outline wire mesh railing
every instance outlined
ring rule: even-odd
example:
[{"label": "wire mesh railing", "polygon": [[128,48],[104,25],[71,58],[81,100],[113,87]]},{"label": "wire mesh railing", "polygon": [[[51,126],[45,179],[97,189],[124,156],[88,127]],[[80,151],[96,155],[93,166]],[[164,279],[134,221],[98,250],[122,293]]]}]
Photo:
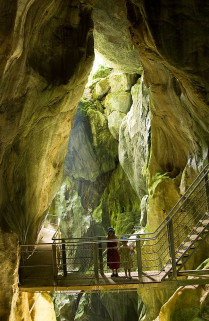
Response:
[{"label": "wire mesh railing", "polygon": [[[103,236],[97,237],[75,238],[65,239],[53,237],[53,244],[39,244],[35,246],[27,245],[21,245],[21,260],[20,269],[23,280],[32,277],[41,277],[52,278],[56,282],[64,278],[71,278],[72,280],[93,279],[98,285],[101,281],[101,277],[109,276],[113,272],[113,278],[118,272],[120,276],[131,277],[130,273],[136,277],[139,282],[143,282],[143,278],[147,277],[155,281],[162,281],[171,276],[176,277],[179,270],[193,253],[194,244],[198,242],[195,247],[198,248],[202,240],[206,238],[206,233],[209,227],[209,200],[208,196],[209,186],[208,178],[209,166],[207,165],[187,190],[178,202],[155,231],[151,233],[138,233],[131,237],[127,242],[119,237],[115,240],[107,239]],[[187,253],[186,260],[184,254]]]}]

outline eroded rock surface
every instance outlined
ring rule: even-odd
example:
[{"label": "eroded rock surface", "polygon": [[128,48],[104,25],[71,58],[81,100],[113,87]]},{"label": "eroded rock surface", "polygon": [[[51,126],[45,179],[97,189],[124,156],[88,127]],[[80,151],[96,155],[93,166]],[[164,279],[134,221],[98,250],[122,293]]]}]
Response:
[{"label": "eroded rock surface", "polygon": [[[79,1],[59,1],[18,1],[15,6],[10,7],[10,19],[5,23],[3,32],[7,34],[7,40],[1,48],[1,76],[0,85],[1,99],[0,103],[1,109],[0,121],[1,127],[1,164],[0,177],[2,194],[0,198],[1,210],[0,219],[19,234],[21,241],[35,241],[43,218],[61,182],[64,158],[66,153],[70,131],[72,127],[76,106],[82,94],[93,59],[93,50],[91,12],[89,8]],[[2,19],[4,19],[4,11],[8,7],[4,4],[3,8]]]},{"label": "eroded rock surface", "polygon": [[4,232],[0,227],[0,266],[1,270],[0,287],[0,320],[8,320],[10,314],[10,310],[12,305],[12,302],[17,300],[18,294],[18,269],[19,261],[18,240],[17,235],[12,233]]},{"label": "eroded rock surface", "polygon": [[130,110],[124,119],[122,123],[120,128],[119,141],[119,158],[120,162],[130,181],[132,186],[136,192],[140,199],[146,194],[146,185],[145,168],[149,160],[150,144],[151,137],[150,128],[149,101],[149,97],[145,86],[142,78],[138,83],[133,86],[131,91],[133,103]]},{"label": "eroded rock surface", "polygon": [[140,73],[142,69],[138,53],[132,43],[128,28],[129,28],[129,24],[127,18],[127,10],[126,6],[125,1],[117,0],[110,0],[106,1],[100,0],[96,0],[93,12],[94,28],[94,32],[95,46],[96,50],[103,55],[106,59],[110,61],[111,65],[115,68],[123,72],[132,73]]}]

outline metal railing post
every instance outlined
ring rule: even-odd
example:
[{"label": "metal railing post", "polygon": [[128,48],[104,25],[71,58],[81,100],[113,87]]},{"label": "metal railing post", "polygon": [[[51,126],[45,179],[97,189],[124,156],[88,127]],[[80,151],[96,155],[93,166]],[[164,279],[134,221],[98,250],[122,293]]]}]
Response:
[{"label": "metal railing post", "polygon": [[141,243],[140,239],[136,241],[137,258],[138,276],[139,282],[142,282],[142,262],[141,247]]},{"label": "metal railing post", "polygon": [[53,274],[53,278],[56,285],[57,279],[57,274],[58,270],[57,267],[57,263],[56,248],[56,244],[53,243],[52,246],[52,262]]},{"label": "metal railing post", "polygon": [[[103,256],[103,252],[102,243],[98,243],[99,260],[100,272],[100,273],[103,277],[104,275],[104,271]],[[101,240],[101,237],[99,237],[99,240]]]},{"label": "metal railing post", "polygon": [[205,181],[206,195],[206,202],[207,212],[209,212],[209,190],[208,175],[208,170],[205,170],[205,175],[204,179]]},{"label": "metal railing post", "polygon": [[66,255],[66,248],[65,241],[66,240],[62,239],[62,263],[64,276],[67,276],[67,270]]},{"label": "metal railing post", "polygon": [[175,250],[174,242],[173,225],[172,220],[169,220],[169,218],[167,218],[167,226],[168,236],[169,248],[170,256],[172,267],[172,271],[173,277],[177,277],[176,263]]},{"label": "metal railing post", "polygon": [[94,272],[97,285],[99,282],[99,276],[98,261],[98,245],[97,243],[93,243],[93,254],[94,268]]}]

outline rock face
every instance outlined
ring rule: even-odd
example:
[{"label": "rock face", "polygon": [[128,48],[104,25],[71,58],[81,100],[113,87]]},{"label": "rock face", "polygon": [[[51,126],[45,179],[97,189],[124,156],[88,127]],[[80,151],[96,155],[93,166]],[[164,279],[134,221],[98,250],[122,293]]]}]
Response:
[{"label": "rock face", "polygon": [[125,1],[117,0],[110,0],[106,1],[100,0],[96,0],[93,12],[94,27],[94,31],[95,49],[107,59],[111,64],[114,68],[126,73],[140,73],[142,70],[138,52],[134,47],[130,37],[129,30],[128,31],[129,25],[127,18],[127,10],[126,6]]},{"label": "rock face", "polygon": [[51,296],[47,293],[29,293],[21,292],[23,293],[19,294],[18,298],[13,307],[12,312],[10,316],[9,321],[46,321],[44,320],[51,321],[56,321],[56,317],[54,309],[54,305]]},{"label": "rock face", "polygon": [[12,301],[16,301],[18,296],[18,289],[17,291],[18,283],[18,266],[19,262],[18,243],[18,239],[16,235],[12,233],[7,233],[0,229],[0,266],[1,270],[0,289],[0,320],[7,320],[9,316],[11,307],[12,305]]},{"label": "rock face", "polygon": [[[40,3],[36,1],[18,1],[15,6],[10,7],[10,19],[4,23],[3,37],[8,37],[1,49],[1,59],[0,63],[1,75],[0,85],[1,99],[0,103],[1,109],[0,122],[2,130],[1,139],[1,163],[0,178],[2,189],[0,201],[1,207],[0,219],[18,234],[22,242],[29,241],[35,241],[42,220],[61,182],[63,163],[67,148],[68,140],[73,121],[76,106],[84,88],[93,58],[92,26],[90,9],[78,1],[71,1],[67,3],[61,0],[52,3],[48,1]],[[8,14],[4,11],[7,7],[2,1],[2,20]]]},{"label": "rock face", "polygon": [[202,321],[207,320],[209,314],[208,303],[209,297],[208,286],[202,286],[190,286],[180,287],[173,295],[168,301],[161,309],[158,320],[161,321],[165,321],[169,320],[172,321],[176,320],[195,321]]},{"label": "rock face", "polygon": [[[70,167],[74,176],[73,184],[65,190],[64,199],[69,200],[68,194],[72,189],[70,213],[74,207],[79,211],[83,208],[84,213],[89,220],[85,226],[87,230],[90,218],[106,227],[112,223],[117,231],[130,231],[135,223],[131,214],[140,206],[139,196],[149,195],[148,228],[153,231],[168,212],[196,174],[208,160],[209,127],[208,92],[208,3],[202,0],[184,0],[178,3],[171,0],[126,0],[108,1],[96,0],[93,15],[95,30],[94,34],[96,48],[119,69],[129,73],[139,73],[142,64],[144,72],[144,82],[138,83],[131,92],[126,79],[118,86],[116,79],[110,84],[112,74],[108,80],[97,82],[92,93],[95,108],[87,107],[89,136],[85,137],[82,155],[88,155],[93,172],[83,170],[84,162],[80,161]],[[0,4],[0,37],[1,41],[0,56],[0,124],[1,128],[0,157],[0,225],[3,229],[1,242],[2,257],[16,274],[8,276],[9,269],[4,271],[5,281],[2,292],[2,308],[0,315],[7,319],[12,302],[17,302],[17,293],[10,288],[17,283],[17,238],[8,231],[17,233],[21,242],[35,242],[41,223],[62,180],[62,169],[77,104],[82,94],[93,59],[93,47],[91,9],[94,1],[80,0],[9,1],[2,0]],[[194,317],[199,319],[207,317],[207,299],[205,303],[206,315],[202,314],[198,297],[207,293],[198,288],[193,300],[187,303],[195,306]],[[174,297],[175,310],[170,314],[163,308],[161,318],[178,318],[180,304],[177,297],[185,298],[180,289]],[[87,124],[83,124],[81,133],[75,137],[83,140]],[[118,163],[116,152],[118,139],[120,146],[120,160],[122,167]],[[109,140],[103,151],[101,144],[108,131]],[[120,225],[120,218],[126,217],[131,224]],[[139,105],[133,98],[134,89],[138,93]],[[112,157],[103,161],[104,150]],[[93,191],[95,197],[93,201],[88,197]],[[71,151],[80,152],[74,144]],[[136,221],[140,219],[139,211],[136,211]],[[192,294],[194,289],[190,287],[187,292]],[[183,312],[181,318],[188,314]],[[139,148],[144,158],[138,152]],[[96,123],[100,124],[99,131]]]},{"label": "rock face", "polygon": [[131,109],[123,120],[122,124],[120,128],[119,143],[119,158],[120,162],[128,177],[130,181],[132,186],[136,192],[140,199],[146,194],[145,173],[145,167],[149,161],[150,145],[151,138],[150,127],[149,104],[149,97],[142,78],[138,83],[133,86],[131,91],[133,102]]},{"label": "rock face", "polygon": [[[127,2],[128,16],[132,25],[130,29],[133,41],[139,52],[144,71],[144,80],[150,96],[151,140],[150,156],[147,169],[148,187],[154,197],[150,205],[151,220],[150,229],[154,230],[163,218],[162,206],[168,212],[179,197],[179,191],[180,177],[186,166],[190,168],[190,172],[197,172],[207,160],[208,148],[208,110],[206,98],[207,86],[205,80],[208,63],[201,53],[208,45],[205,36],[203,36],[207,18],[208,6],[196,0],[192,9],[187,0],[177,7],[172,2],[158,1],[154,4],[150,1],[143,2],[136,0]],[[165,174],[170,179],[173,191],[173,196],[169,193],[165,195],[165,199],[162,204],[162,195],[160,185],[158,195],[153,193],[153,189],[160,183],[164,190],[163,180],[158,178]],[[196,39],[196,30],[189,28],[193,24],[197,24],[200,39]],[[196,40],[195,50],[192,49]],[[179,59],[181,53],[184,59]],[[172,179],[177,180],[174,185]],[[202,19],[202,24],[197,22]],[[158,218],[153,220],[151,216]],[[184,42],[184,37],[188,39]],[[168,181],[164,183],[168,186]]]},{"label": "rock face", "polygon": [[6,233],[1,236],[6,238],[1,243],[1,251],[5,251],[6,260],[8,268],[3,275],[5,284],[0,291],[4,297],[1,301],[3,306],[0,313],[7,320],[9,315],[13,292],[12,287],[17,284],[18,261],[16,259],[17,245],[16,236],[10,236],[6,231],[11,230],[18,235],[20,242],[35,242],[42,222],[61,182],[63,173],[63,164],[77,104],[82,94],[94,58],[92,31],[91,6],[87,6],[87,1],[71,0],[67,2],[63,0],[53,1],[19,1],[7,2],[3,0],[0,4],[0,36],[1,40],[0,57],[0,125],[1,130],[0,155],[0,225]]},{"label": "rock face", "polygon": [[[109,117],[118,108],[121,93],[131,95],[130,90],[137,79],[136,75],[112,73],[110,75],[92,84],[85,91],[79,105],[69,143],[67,156],[65,162],[66,178],[49,212],[61,216],[60,228],[62,237],[75,237],[105,235],[108,226],[114,226],[117,234],[132,233],[135,225],[140,223],[140,199],[134,191],[124,171],[118,162],[118,144],[110,127]],[[83,295],[80,300],[78,296],[60,295],[54,295],[57,319],[96,320],[120,320],[130,314],[133,320],[138,320],[137,302],[138,298],[137,293],[131,294],[118,295]],[[128,112],[131,103],[123,101],[124,111]],[[117,316],[112,302],[119,307]],[[121,315],[121,299],[123,302],[123,315]],[[108,98],[117,93],[114,101]],[[97,88],[108,88],[108,92],[100,90]],[[117,135],[119,135],[119,124]],[[123,117],[127,116],[123,112]]]},{"label": "rock face", "polygon": [[89,321],[93,320],[98,321],[114,321],[127,320],[138,321],[138,315],[140,314],[142,307],[137,305],[137,292],[130,293],[120,293],[98,294],[84,295],[81,299],[78,307],[78,311],[75,319],[79,321]]},{"label": "rock face", "polygon": [[[63,235],[69,236],[80,237],[96,226],[100,227],[97,232],[105,234],[107,226],[112,225],[116,228],[116,232],[120,234],[132,232],[134,225],[139,223],[140,215],[140,200],[132,188],[128,179],[122,168],[118,163],[118,143],[114,134],[119,135],[119,130],[120,124],[114,124],[111,128],[109,117],[120,107],[121,95],[129,95],[128,101],[123,101],[123,118],[130,108],[131,92],[132,85],[137,81],[137,75],[112,73],[101,80],[98,79],[85,90],[84,95],[80,102],[74,125],[69,143],[67,156],[65,162],[66,173],[67,177],[59,193],[53,203],[51,210],[54,214],[62,215],[61,226]],[[104,92],[97,90],[103,86],[98,87],[101,83],[107,84],[108,92]],[[115,99],[111,100],[114,93]],[[101,231],[105,227],[105,231]]]}]

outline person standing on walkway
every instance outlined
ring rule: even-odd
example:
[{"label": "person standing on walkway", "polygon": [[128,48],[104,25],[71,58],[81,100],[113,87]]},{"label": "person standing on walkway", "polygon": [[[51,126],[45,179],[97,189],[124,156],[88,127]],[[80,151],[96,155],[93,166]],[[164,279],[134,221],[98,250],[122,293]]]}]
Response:
[{"label": "person standing on walkway", "polygon": [[112,274],[111,277],[118,277],[118,270],[120,266],[120,257],[118,249],[117,235],[116,237],[114,228],[110,227],[108,229],[108,234],[106,238],[108,240],[113,240],[108,242],[107,243],[107,266],[112,270]]},{"label": "person standing on walkway", "polygon": [[[133,263],[132,254],[134,252],[134,248],[128,245],[128,240],[126,237],[122,237],[122,244],[119,249],[120,256],[121,260],[121,265],[123,266],[125,273],[125,277],[131,279],[131,268],[133,267]],[[128,275],[127,273],[128,271]]]}]

